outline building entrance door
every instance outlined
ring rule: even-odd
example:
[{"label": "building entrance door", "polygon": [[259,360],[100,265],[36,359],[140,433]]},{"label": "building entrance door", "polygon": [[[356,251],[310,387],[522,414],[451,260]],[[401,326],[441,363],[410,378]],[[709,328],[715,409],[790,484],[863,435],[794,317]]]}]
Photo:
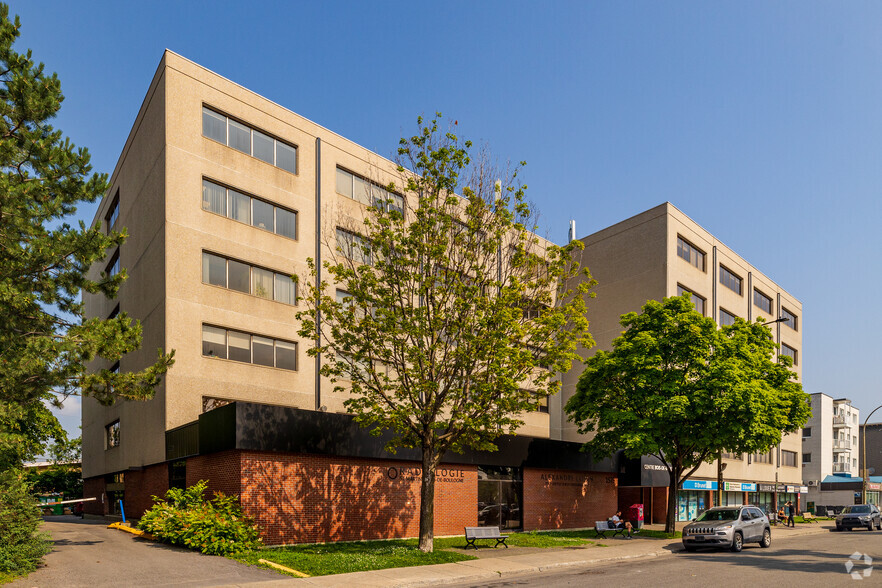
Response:
[{"label": "building entrance door", "polygon": [[521,468],[496,466],[478,466],[478,526],[497,526],[504,530],[518,529],[522,527],[522,509],[523,481]]}]

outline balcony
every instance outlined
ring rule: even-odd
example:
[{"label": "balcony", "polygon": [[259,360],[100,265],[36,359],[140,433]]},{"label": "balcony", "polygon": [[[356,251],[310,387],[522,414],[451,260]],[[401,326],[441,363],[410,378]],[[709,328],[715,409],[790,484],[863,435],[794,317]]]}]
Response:
[{"label": "balcony", "polygon": [[843,462],[841,463],[833,463],[833,473],[851,473],[851,464]]},{"label": "balcony", "polygon": [[851,442],[848,440],[841,440],[837,439],[833,441],[833,448],[834,452],[843,452],[851,450]]},{"label": "balcony", "polygon": [[848,425],[847,421],[845,416],[834,416],[833,419],[833,426],[836,427],[843,427]]}]

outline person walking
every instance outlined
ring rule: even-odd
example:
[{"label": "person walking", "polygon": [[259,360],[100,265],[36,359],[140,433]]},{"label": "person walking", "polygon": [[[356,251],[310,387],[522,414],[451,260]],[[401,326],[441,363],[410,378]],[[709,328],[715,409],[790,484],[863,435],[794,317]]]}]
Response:
[{"label": "person walking", "polygon": [[795,514],[795,508],[792,501],[787,501],[787,526],[795,527],[795,522],[794,518]]}]

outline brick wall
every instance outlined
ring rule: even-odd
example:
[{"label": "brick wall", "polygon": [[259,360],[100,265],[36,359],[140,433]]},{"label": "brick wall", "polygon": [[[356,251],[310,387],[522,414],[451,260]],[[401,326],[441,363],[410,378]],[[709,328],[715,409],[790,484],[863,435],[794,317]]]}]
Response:
[{"label": "brick wall", "polygon": [[163,463],[149,466],[142,470],[130,470],[125,473],[125,490],[124,505],[127,518],[140,518],[153,504],[152,496],[164,497],[168,487],[168,465]]},{"label": "brick wall", "polygon": [[83,498],[89,498],[93,497],[97,500],[83,503],[84,514],[103,516],[106,512],[106,506],[102,500],[105,488],[105,482],[103,477],[96,477],[84,479],[83,494]]},{"label": "brick wall", "polygon": [[608,519],[617,510],[617,479],[614,474],[542,469],[525,469],[523,473],[524,479],[524,513],[523,522],[524,530],[593,527],[595,521]]},{"label": "brick wall", "polygon": [[652,523],[665,523],[666,521],[668,494],[669,489],[666,487],[656,487],[652,489]]},{"label": "brick wall", "polygon": [[[244,510],[256,519],[266,544],[277,544],[361,540],[419,536],[419,509],[420,467],[413,462],[348,458],[320,455],[243,452],[241,457],[242,491],[241,499]],[[463,527],[477,525],[477,469],[473,466],[439,467],[435,504],[435,535],[461,534]]]},{"label": "brick wall", "polygon": [[186,460],[186,483],[187,487],[194,485],[201,480],[208,480],[206,498],[212,497],[215,492],[221,492],[227,495],[240,495],[242,488],[241,474],[242,472],[240,452],[232,450],[213,454],[191,457]]}]

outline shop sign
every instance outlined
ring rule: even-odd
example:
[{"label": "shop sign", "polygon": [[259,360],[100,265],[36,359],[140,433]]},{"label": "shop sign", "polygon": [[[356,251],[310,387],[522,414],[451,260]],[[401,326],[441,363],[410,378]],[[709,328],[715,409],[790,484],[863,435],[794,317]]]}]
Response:
[{"label": "shop sign", "polygon": [[777,488],[777,492],[780,493],[782,493],[787,492],[787,488],[786,485],[782,484],[779,484]]},{"label": "shop sign", "polygon": [[802,494],[807,494],[808,492],[808,487],[806,486],[800,486],[799,489],[799,493]]},{"label": "shop sign", "polygon": [[877,491],[882,490],[882,484],[878,483],[867,482],[867,486],[868,490],[872,490]]},{"label": "shop sign", "polygon": [[717,490],[717,482],[715,481],[691,480],[687,480],[682,483],[682,489],[687,490]]},{"label": "shop sign", "polygon": [[774,484],[758,484],[758,491],[761,492],[775,492],[775,488]]},{"label": "shop sign", "polygon": [[724,482],[724,491],[739,492],[744,491],[742,483],[734,482]]},{"label": "shop sign", "polygon": [[742,491],[747,492],[756,492],[757,488],[757,484],[753,483],[741,483],[741,485]]},{"label": "shop sign", "polygon": [[790,493],[798,493],[799,491],[799,486],[788,485],[786,486],[785,487],[785,492]]}]

